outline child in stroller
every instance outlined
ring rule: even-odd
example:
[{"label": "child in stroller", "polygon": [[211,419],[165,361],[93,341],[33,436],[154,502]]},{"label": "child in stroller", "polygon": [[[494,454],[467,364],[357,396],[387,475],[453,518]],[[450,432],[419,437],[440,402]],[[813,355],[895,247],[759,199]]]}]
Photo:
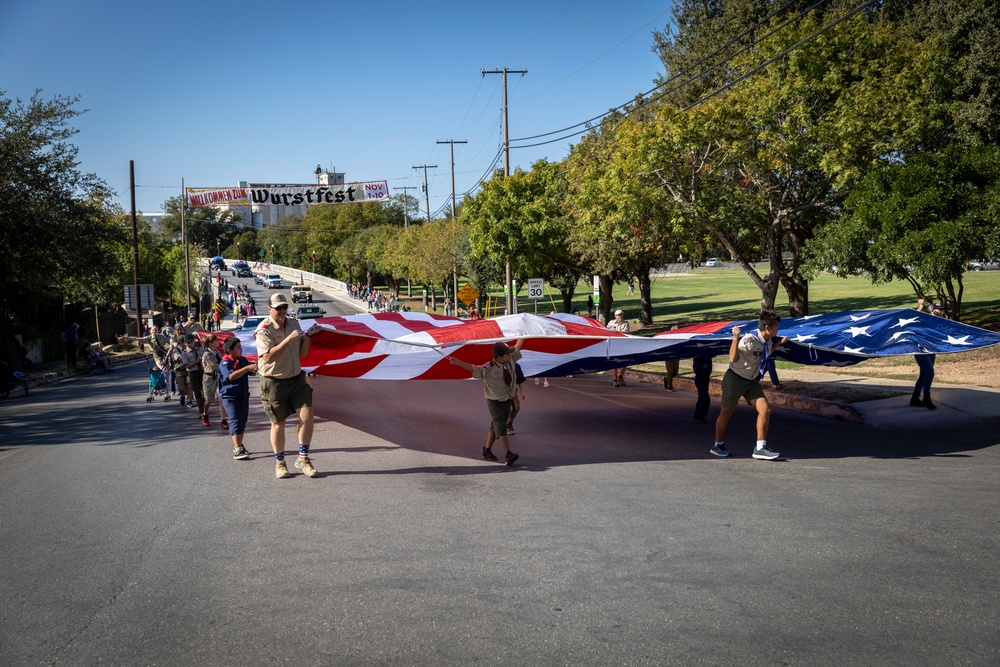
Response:
[{"label": "child in stroller", "polygon": [[101,372],[109,373],[114,371],[111,367],[109,358],[99,349],[95,350],[92,343],[85,341],[82,345],[82,353],[84,360],[89,364],[92,375]]}]

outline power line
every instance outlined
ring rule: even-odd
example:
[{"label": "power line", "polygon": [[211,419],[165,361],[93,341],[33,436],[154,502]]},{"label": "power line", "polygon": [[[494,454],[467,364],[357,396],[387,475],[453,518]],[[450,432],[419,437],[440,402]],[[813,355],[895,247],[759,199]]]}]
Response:
[{"label": "power line", "polygon": [[[720,53],[736,42],[763,25],[775,16],[796,2],[796,0],[790,0],[786,4],[772,12],[757,23],[750,27],[710,54],[643,94],[644,97],[661,89],[685,75]],[[595,121],[600,120],[617,111],[623,110],[634,103],[633,99],[599,115],[567,127],[545,133],[515,139],[511,141],[524,141],[563,133],[578,127],[585,126],[582,130],[547,142],[517,147],[524,148],[551,143],[582,134],[590,129],[589,125]],[[666,94],[674,91],[705,75],[755,46],[792,22],[827,0],[819,0],[815,4],[807,8],[794,17],[783,23],[766,35],[679,85],[664,92]]]},{"label": "power line", "polygon": [[525,58],[521,62],[526,62],[539,55],[575,32],[607,7],[614,0],[609,0],[607,2],[582,21],[575,26],[568,32],[540,50]]},{"label": "power line", "polygon": [[570,2],[561,10],[542,28],[530,38],[520,47],[503,60],[505,61],[509,60],[523,49],[546,30],[550,26],[571,6],[575,3],[576,0],[570,0]]},{"label": "power line", "polygon": [[[637,0],[634,4],[609,21],[605,23],[599,28],[563,51],[557,55],[534,66],[541,67],[561,57],[608,28],[633,9],[643,1]],[[669,7],[646,24],[647,25],[669,11]],[[632,37],[635,33],[625,40]]]},{"label": "power line", "polygon": [[571,78],[580,72],[597,62],[622,45],[630,40],[643,30],[670,10],[669,8],[656,16],[631,34],[603,53],[562,79],[552,84],[531,96],[525,99],[531,99],[549,90]]},{"label": "power line", "polygon": [[733,81],[706,95],[683,109],[683,111],[690,110],[749,77],[803,45],[813,40],[827,31],[877,2],[879,0],[867,0],[866,2],[803,39]]}]

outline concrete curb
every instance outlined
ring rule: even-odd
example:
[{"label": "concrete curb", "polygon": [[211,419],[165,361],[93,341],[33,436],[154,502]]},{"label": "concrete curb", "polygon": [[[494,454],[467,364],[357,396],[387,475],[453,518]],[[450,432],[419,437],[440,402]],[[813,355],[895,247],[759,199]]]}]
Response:
[{"label": "concrete curb", "polygon": [[[82,365],[75,367],[28,374],[29,387],[46,384],[50,384],[69,377],[88,375],[90,372],[88,367]],[[109,355],[110,363],[112,367],[114,367],[136,362],[144,359],[147,355],[136,352],[118,355]]]},{"label": "concrete curb", "polygon": [[[769,402],[773,406],[804,412],[823,417],[857,423],[864,423],[863,417],[850,405],[788,393],[762,385]],[[653,373],[626,371],[627,377],[643,383],[662,385],[665,375]],[[675,377],[673,381],[674,389],[696,393],[697,390],[692,379]],[[709,388],[710,395],[717,398],[721,396],[721,379],[711,378]]]}]

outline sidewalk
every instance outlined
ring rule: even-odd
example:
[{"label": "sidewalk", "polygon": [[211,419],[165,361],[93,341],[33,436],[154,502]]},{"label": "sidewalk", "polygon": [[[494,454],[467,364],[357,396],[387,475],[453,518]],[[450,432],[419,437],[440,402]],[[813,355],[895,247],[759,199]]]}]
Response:
[{"label": "sidewalk", "polygon": [[[852,402],[823,399],[795,393],[788,387],[778,390],[771,388],[767,382],[761,384],[772,406],[805,412],[820,416],[865,424],[870,426],[908,431],[949,431],[949,439],[976,441],[991,437],[1000,442],[1000,391],[988,388],[934,383],[932,393],[937,410],[909,406],[913,382],[824,372],[820,366],[816,369],[781,369],[782,380],[825,384],[834,387],[863,386],[893,394],[885,398]],[[628,372],[629,377],[647,383],[662,385],[664,375],[658,373]],[[675,390],[696,392],[692,378],[673,379]],[[721,377],[712,377],[709,393],[715,398],[721,397]]]}]

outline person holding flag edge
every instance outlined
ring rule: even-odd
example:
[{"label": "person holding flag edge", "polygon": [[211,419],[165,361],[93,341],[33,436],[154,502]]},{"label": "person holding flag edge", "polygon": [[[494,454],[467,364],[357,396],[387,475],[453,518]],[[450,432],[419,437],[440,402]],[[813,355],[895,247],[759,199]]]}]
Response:
[{"label": "person holding flag edge", "polygon": [[776,338],[781,318],[777,313],[765,309],[760,316],[758,330],[742,336],[739,326],[732,328],[732,339],[729,353],[730,363],[722,382],[722,407],[716,422],[715,443],[709,452],[718,457],[728,457],[729,453],[724,444],[724,437],[729,420],[741,398],[745,398],[750,405],[756,408],[758,414],[756,422],[757,439],[752,458],[766,460],[775,460],[781,455],[768,449],[766,441],[771,409],[759,382],[766,370],[768,361],[775,348],[787,342],[787,337]]}]

